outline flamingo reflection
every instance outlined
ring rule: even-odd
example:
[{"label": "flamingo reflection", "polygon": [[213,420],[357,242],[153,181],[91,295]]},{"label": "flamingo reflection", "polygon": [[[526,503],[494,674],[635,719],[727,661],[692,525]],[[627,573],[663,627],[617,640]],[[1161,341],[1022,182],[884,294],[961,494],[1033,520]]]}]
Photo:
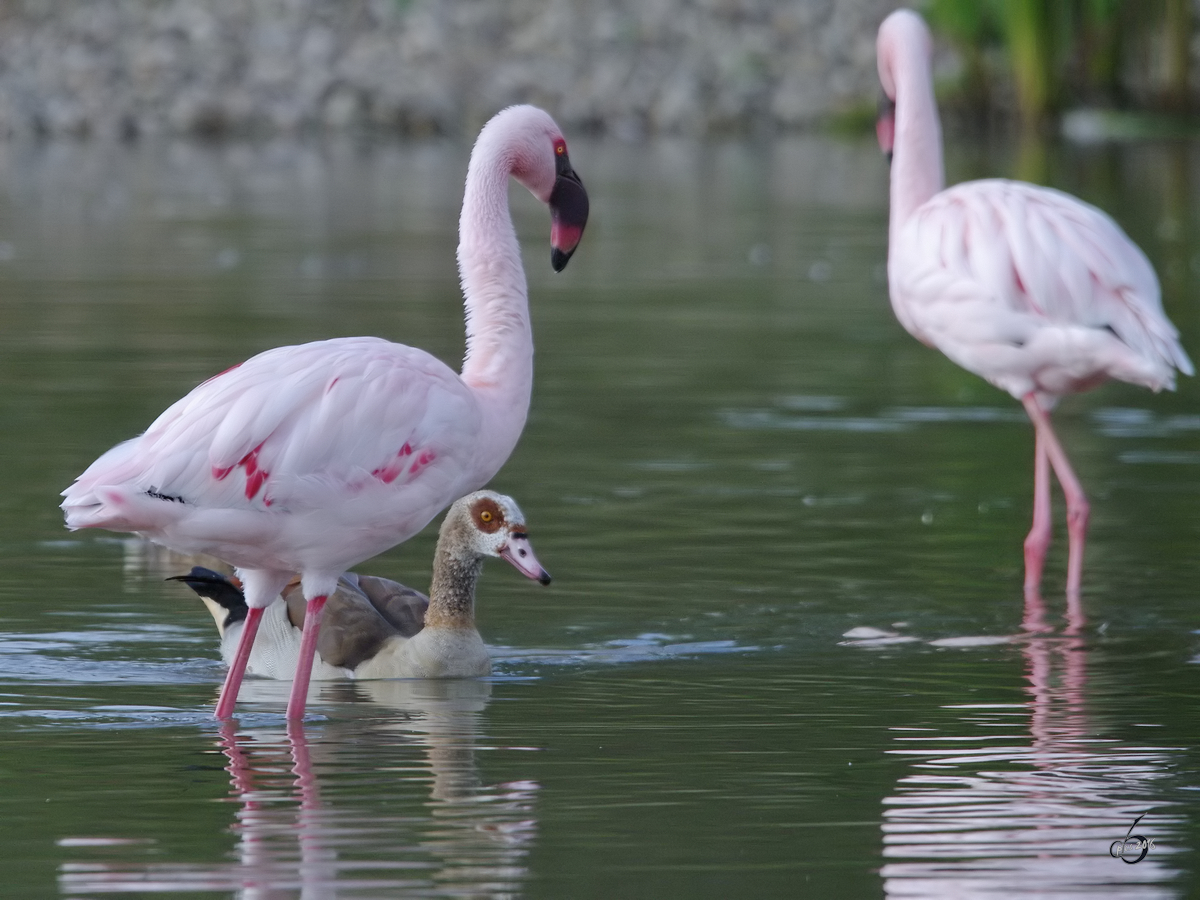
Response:
[{"label": "flamingo reflection", "polygon": [[[232,860],[205,864],[147,863],[73,863],[62,866],[59,882],[66,893],[226,891],[243,900],[289,895],[324,898],[375,892],[415,892],[424,895],[510,896],[527,876],[524,860],[536,832],[534,804],[538,784],[530,781],[485,785],[476,766],[479,719],[490,698],[491,684],[475,680],[332,683],[320,688],[336,694],[339,705],[355,699],[388,708],[391,713],[327,722],[322,728],[306,731],[301,723],[242,730],[233,722],[221,723],[214,750],[224,756],[235,812],[229,831],[237,838]],[[252,695],[257,691],[287,690],[288,684],[264,681],[246,685],[246,701],[275,700]]]},{"label": "flamingo reflection", "polygon": [[[1179,761],[1173,748],[1136,745],[1099,737],[1087,714],[1088,650],[1080,605],[1070,603],[1061,633],[1050,628],[1040,594],[1027,594],[1022,645],[1027,699],[1019,704],[962,704],[951,708],[961,711],[958,734],[932,734],[925,728],[895,728],[898,746],[887,753],[910,761],[911,770],[884,801],[882,874],[887,897],[951,898],[1033,896],[1052,898],[1102,894],[1106,897],[1150,898],[1176,896],[1169,884],[1179,873],[1171,866],[1171,834],[1178,835],[1182,821],[1158,784]],[[1108,854],[1113,839],[1120,839],[1137,816],[1149,812],[1137,830],[1156,839],[1156,849],[1134,866]]]}]

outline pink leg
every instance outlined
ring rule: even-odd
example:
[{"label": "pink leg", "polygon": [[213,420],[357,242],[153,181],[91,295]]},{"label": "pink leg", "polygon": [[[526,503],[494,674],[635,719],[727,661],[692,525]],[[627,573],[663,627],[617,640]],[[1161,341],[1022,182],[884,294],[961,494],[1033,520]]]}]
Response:
[{"label": "pink leg", "polygon": [[1044,439],[1046,453],[1062,488],[1066,501],[1069,545],[1067,591],[1068,597],[1078,595],[1081,587],[1084,545],[1090,510],[1089,505],[1080,483],[1050,424],[1049,418],[1038,405],[1033,395],[1029,393],[1023,400],[1026,409],[1037,430],[1039,438]]},{"label": "pink leg", "polygon": [[1035,480],[1032,527],[1024,542],[1025,568],[1024,590],[1027,595],[1039,593],[1046,554],[1051,541],[1051,511],[1049,471],[1049,460],[1040,430],[1035,428]]},{"label": "pink leg", "polygon": [[248,609],[237,651],[226,676],[215,712],[215,718],[223,720],[228,719],[232,716],[249,657],[264,609],[252,607]]},{"label": "pink leg", "polygon": [[297,666],[286,715],[288,720],[301,720],[304,715],[312,667],[314,660],[323,609],[327,599],[324,594],[307,600],[302,639]]}]

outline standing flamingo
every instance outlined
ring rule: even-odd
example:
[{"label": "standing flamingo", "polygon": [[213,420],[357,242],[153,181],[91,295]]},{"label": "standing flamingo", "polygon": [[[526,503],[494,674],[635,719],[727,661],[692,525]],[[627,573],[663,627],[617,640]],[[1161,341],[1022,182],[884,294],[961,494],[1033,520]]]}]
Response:
[{"label": "standing flamingo", "polygon": [[62,495],[67,527],[95,527],[134,532],[179,551],[208,553],[239,568],[249,609],[239,646],[221,691],[215,716],[231,716],[262,613],[297,573],[307,605],[299,661],[287,710],[288,719],[302,719],[324,602],[346,569],[411,537],[452,501],[486,484],[511,454],[525,423],[531,394],[533,347],[525,278],[507,196],[510,175],[551,208],[551,266],[562,271],[581,238],[589,208],[587,195],[569,160],[565,139],[549,114],[530,106],[514,106],[499,113],[482,129],[469,162],[459,231],[458,261],[466,309],[466,351],[461,376],[424,351],[373,337],[342,338],[268,350],[208,380],[161,414],[143,435],[115,446],[92,464]]},{"label": "standing flamingo", "polygon": [[878,70],[887,101],[877,126],[880,145],[891,161],[888,275],[892,308],[902,325],[914,336],[1021,401],[1036,429],[1033,525],[1025,541],[1025,591],[1038,592],[1051,529],[1049,470],[1052,466],[1066,496],[1069,543],[1067,594],[1078,598],[1089,505],[1052,426],[1048,415],[1060,395],[1086,390],[1112,378],[1158,390],[1174,388],[1176,369],[1191,376],[1193,368],[1161,306],[1159,285],[1148,259],[1105,213],[1062,192],[1008,180],[981,180],[943,189],[941,134],[932,82],[932,38],[923,20],[911,10],[896,10],[883,21],[877,39]]}]

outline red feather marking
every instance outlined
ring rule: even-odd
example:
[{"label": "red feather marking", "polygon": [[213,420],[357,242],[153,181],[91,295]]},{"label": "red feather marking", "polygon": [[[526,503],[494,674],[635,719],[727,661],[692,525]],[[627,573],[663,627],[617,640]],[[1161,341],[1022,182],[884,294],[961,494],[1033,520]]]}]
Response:
[{"label": "red feather marking", "polygon": [[269,473],[264,470],[257,470],[252,473],[248,471],[245,492],[247,499],[253,499],[258,492],[269,477]]},{"label": "red feather marking", "polygon": [[[404,470],[403,463],[395,462],[372,471],[371,475],[386,484],[392,483]],[[413,454],[413,448],[409,442],[405,442],[397,453],[397,458],[402,459]],[[413,467],[415,472],[416,462]]]},{"label": "red feather marking", "polygon": [[269,477],[269,472],[258,468],[257,457],[263,445],[261,442],[237,464],[244,467],[246,474],[245,496],[252,500]]},{"label": "red feather marking", "polygon": [[415,474],[421,469],[427,466],[436,458],[436,454],[430,450],[424,450],[412,464],[409,470],[410,474]]},{"label": "red feather marking", "polygon": [[401,471],[401,467],[391,466],[374,469],[371,474],[385,484],[390,484],[397,478]]},{"label": "red feather marking", "polygon": [[215,480],[220,481],[224,480],[233,470],[234,466],[228,466],[230,467],[223,468],[213,467],[211,470],[211,474]]}]

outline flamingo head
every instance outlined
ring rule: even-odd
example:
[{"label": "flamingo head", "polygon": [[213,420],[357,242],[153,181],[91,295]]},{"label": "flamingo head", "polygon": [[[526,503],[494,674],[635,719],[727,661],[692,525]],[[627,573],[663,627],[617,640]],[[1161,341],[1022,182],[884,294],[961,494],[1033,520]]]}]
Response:
[{"label": "flamingo head", "polygon": [[559,136],[554,143],[556,178],[548,200],[552,219],[551,242],[551,262],[555,272],[562,271],[579,244],[589,213],[589,197],[579,177],[570,164],[565,141]]},{"label": "flamingo head", "polygon": [[589,198],[580,178],[571,165],[566,142],[558,126],[548,114],[537,107],[522,105],[507,108],[496,115],[481,132],[479,145],[491,145],[496,155],[506,161],[510,175],[550,208],[552,225],[551,234],[551,262],[555,271],[562,271],[580,242],[589,215]]},{"label": "flamingo head", "polygon": [[919,14],[907,9],[899,9],[890,14],[880,26],[877,37],[877,66],[883,93],[877,119],[876,130],[881,149],[890,161],[895,137],[895,106],[897,95],[897,76],[915,70],[914,61],[901,59],[915,54],[923,58],[925,68],[930,65],[933,49],[932,37],[926,24]]},{"label": "flamingo head", "polygon": [[467,495],[453,504],[443,523],[439,543],[450,543],[456,556],[473,558],[495,557],[502,558],[527,577],[545,585],[551,583],[551,576],[540,564],[529,541],[523,513],[512,498],[495,492],[483,490]]}]

